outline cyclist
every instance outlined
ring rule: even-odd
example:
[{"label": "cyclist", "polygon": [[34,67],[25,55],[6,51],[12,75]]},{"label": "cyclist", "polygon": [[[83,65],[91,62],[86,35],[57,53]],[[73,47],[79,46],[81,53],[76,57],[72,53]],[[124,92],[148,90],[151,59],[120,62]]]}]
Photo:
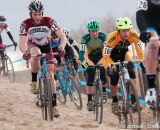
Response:
[{"label": "cyclist", "polygon": [[79,43],[75,42],[77,41],[73,39],[70,35],[70,30],[69,30],[65,28],[64,27],[63,31],[65,35],[71,46],[73,46],[77,53],[79,54],[79,48],[77,44]]},{"label": "cyclist", "polygon": [[[160,40],[159,42],[160,30],[160,14],[156,12],[160,10],[160,0],[137,0],[137,4],[136,19],[138,27],[140,31],[140,38],[145,44],[146,42],[146,47],[144,57],[145,55],[144,65],[145,65],[148,82],[148,88],[146,93],[145,102],[149,105],[147,106],[151,106],[152,102],[156,102],[156,83],[155,85],[157,67],[158,65],[158,60],[157,60],[159,53],[158,55]],[[150,41],[150,40],[151,37],[153,37],[158,40]]]},{"label": "cyclist", "polygon": [[[65,47],[65,53],[64,57],[66,61],[71,60],[69,59],[73,59],[73,64],[76,71],[77,71],[78,67],[78,65],[76,61],[77,58],[76,57],[74,52],[75,52],[73,47],[71,46],[73,45],[70,45],[69,41],[68,41]],[[51,40],[52,50],[55,52],[57,52],[57,49],[61,41],[61,40],[52,30],[51,35]],[[61,63],[61,59],[60,56],[55,56],[56,60],[57,58],[58,63]],[[64,28],[63,31],[64,33]]]},{"label": "cyclist", "polygon": [[[86,67],[89,66],[93,66],[98,64],[102,64],[102,53],[104,45],[105,39],[106,41],[106,36],[103,32],[99,32],[100,27],[100,23],[98,21],[94,20],[90,20],[87,25],[87,30],[88,28],[89,33],[84,35],[81,40],[81,42],[79,56],[82,63],[82,66]],[[87,69],[86,73],[88,78],[87,79],[87,86],[86,88],[88,99],[87,107],[88,111],[93,111],[94,108],[92,99],[93,95],[93,85],[95,74],[95,69],[91,68],[89,69]],[[104,99],[106,98],[105,91],[105,85],[107,81],[106,76],[105,69],[103,66],[100,71],[100,75],[102,82],[103,85]],[[85,52],[85,56],[84,58],[84,54]]]},{"label": "cyclist", "polygon": [[[14,39],[10,31],[9,27],[6,22],[6,18],[5,17],[1,15],[0,18],[0,48],[3,48],[4,46],[2,39],[1,34],[3,30],[7,30],[6,31],[9,37],[13,43],[16,49],[17,44]],[[3,61],[4,55],[4,51],[0,51],[1,58]]]},{"label": "cyclist", "polygon": [[[64,48],[67,41],[65,36],[62,31],[60,27],[55,20],[51,19],[53,18],[43,16],[43,12],[44,8],[43,5],[40,0],[32,0],[29,5],[28,7],[30,16],[30,18],[23,21],[20,27],[19,42],[19,47],[21,51],[23,54],[23,58],[27,60],[30,58],[30,55],[36,55],[42,53],[50,54],[53,52],[52,51],[49,38],[51,31],[51,30],[55,32],[61,39],[61,42],[58,49],[59,51],[59,55],[63,55],[64,51]],[[37,73],[39,68],[40,60],[39,58],[35,57],[31,57],[31,69],[32,77],[31,92],[35,94],[38,92],[37,83]],[[52,83],[54,84],[53,86],[55,86],[55,84],[54,73],[53,75],[54,66],[53,62],[50,62],[53,60],[53,56],[48,54],[47,59],[48,65],[47,63],[48,70],[50,74]],[[54,93],[53,96],[55,100],[53,102],[53,112],[55,117],[57,117],[60,115],[59,112],[56,101],[56,87],[54,87],[53,90]],[[26,46],[26,42],[29,49],[29,52],[27,51]],[[28,36],[28,40],[27,42],[27,38]]]},{"label": "cyclist", "polygon": [[[142,45],[143,44],[139,39],[139,37],[136,31],[132,29],[132,24],[130,19],[126,17],[121,17],[116,20],[116,31],[110,33],[107,37],[106,45],[104,49],[103,62],[103,63],[106,69],[110,63],[119,61],[130,60],[128,61],[132,60],[132,58],[128,49],[129,46],[133,43],[135,46],[136,51],[140,60],[144,59],[143,58],[143,54]],[[119,79],[118,68],[114,67],[116,68],[112,71],[109,71],[108,69],[108,74],[110,77],[110,87],[112,95],[112,112],[115,114],[117,114],[118,110],[118,106],[117,89],[116,85],[117,86]],[[127,66],[130,78],[135,79],[136,77],[134,69],[134,66],[132,62],[129,62]],[[135,95],[132,94],[131,97],[132,103],[134,106],[135,100]]]}]

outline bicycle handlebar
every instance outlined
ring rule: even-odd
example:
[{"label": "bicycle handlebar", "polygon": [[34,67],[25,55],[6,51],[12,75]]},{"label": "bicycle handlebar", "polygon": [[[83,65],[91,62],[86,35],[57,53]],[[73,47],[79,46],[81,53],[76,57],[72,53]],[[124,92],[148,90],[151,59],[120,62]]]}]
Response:
[{"label": "bicycle handlebar", "polygon": [[[9,44],[11,45],[4,45],[2,49],[1,47],[0,50],[5,51],[5,49],[9,47],[14,46],[14,44]],[[16,46],[15,49],[16,51]]]},{"label": "bicycle handlebar", "polygon": [[128,61],[121,61],[112,63],[109,65],[116,65],[123,64],[127,64],[129,62],[142,62],[142,60],[132,60]]}]

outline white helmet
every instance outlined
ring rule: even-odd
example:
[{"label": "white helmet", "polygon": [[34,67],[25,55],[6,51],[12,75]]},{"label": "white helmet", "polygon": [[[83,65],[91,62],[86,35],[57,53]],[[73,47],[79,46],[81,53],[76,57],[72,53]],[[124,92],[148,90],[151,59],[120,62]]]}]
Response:
[{"label": "white helmet", "polygon": [[65,28],[63,28],[63,32],[65,35],[66,36],[70,36],[70,30],[69,30]]}]

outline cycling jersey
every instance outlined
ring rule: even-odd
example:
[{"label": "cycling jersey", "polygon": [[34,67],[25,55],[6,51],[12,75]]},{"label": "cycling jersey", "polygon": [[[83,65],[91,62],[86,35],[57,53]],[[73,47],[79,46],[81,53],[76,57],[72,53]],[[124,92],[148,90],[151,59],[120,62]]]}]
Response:
[{"label": "cycling jersey", "polygon": [[89,58],[92,59],[96,59],[100,56],[102,56],[102,52],[104,45],[104,43],[106,39],[106,35],[104,33],[100,32],[99,31],[98,38],[94,39],[95,38],[91,38],[90,34],[87,34],[82,37],[80,48],[79,56],[81,61],[85,60],[84,59],[84,53],[87,48]]},{"label": "cycling jersey", "polygon": [[56,42],[51,39],[51,47],[54,48],[58,47],[60,45],[61,41],[60,37],[58,40],[58,42]]},{"label": "cycling jersey", "polygon": [[152,28],[156,30],[159,35],[160,35],[160,13],[158,13],[160,9],[160,0],[137,0],[137,7],[136,18],[137,24],[141,32],[147,30],[147,28]]},{"label": "cycling jersey", "polygon": [[49,38],[51,30],[53,30],[55,32],[60,29],[60,27],[57,23],[56,21],[49,17],[43,17],[41,24],[37,25],[33,22],[31,18],[27,19],[26,20],[22,22],[20,29],[20,35],[23,35],[28,36],[29,40],[35,44],[41,46],[45,45],[49,43]]},{"label": "cycling jersey", "polygon": [[128,60],[132,60],[132,58],[128,50],[128,46],[129,46],[133,43],[135,46],[136,51],[139,58],[139,59],[143,59],[143,53],[142,44],[143,44],[139,39],[137,32],[135,30],[131,29],[130,31],[130,35],[127,41],[123,41],[122,39],[119,35],[117,31],[115,31],[109,34],[107,38],[106,45],[103,50],[103,63],[106,69],[110,63],[113,62]]},{"label": "cycling jersey", "polygon": [[69,36],[69,40],[68,40],[71,46],[75,47],[74,48],[77,52],[78,53],[79,53],[79,49],[76,41],[74,40],[70,37]]}]

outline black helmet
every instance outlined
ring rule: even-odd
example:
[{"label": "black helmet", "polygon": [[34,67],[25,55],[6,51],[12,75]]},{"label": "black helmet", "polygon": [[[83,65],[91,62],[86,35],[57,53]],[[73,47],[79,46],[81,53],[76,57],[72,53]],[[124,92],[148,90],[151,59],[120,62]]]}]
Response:
[{"label": "black helmet", "polygon": [[32,0],[28,7],[29,11],[32,12],[43,12],[44,9],[43,6],[42,2],[39,0]]},{"label": "black helmet", "polygon": [[6,20],[6,18],[4,16],[0,15],[0,22],[5,22]]}]

